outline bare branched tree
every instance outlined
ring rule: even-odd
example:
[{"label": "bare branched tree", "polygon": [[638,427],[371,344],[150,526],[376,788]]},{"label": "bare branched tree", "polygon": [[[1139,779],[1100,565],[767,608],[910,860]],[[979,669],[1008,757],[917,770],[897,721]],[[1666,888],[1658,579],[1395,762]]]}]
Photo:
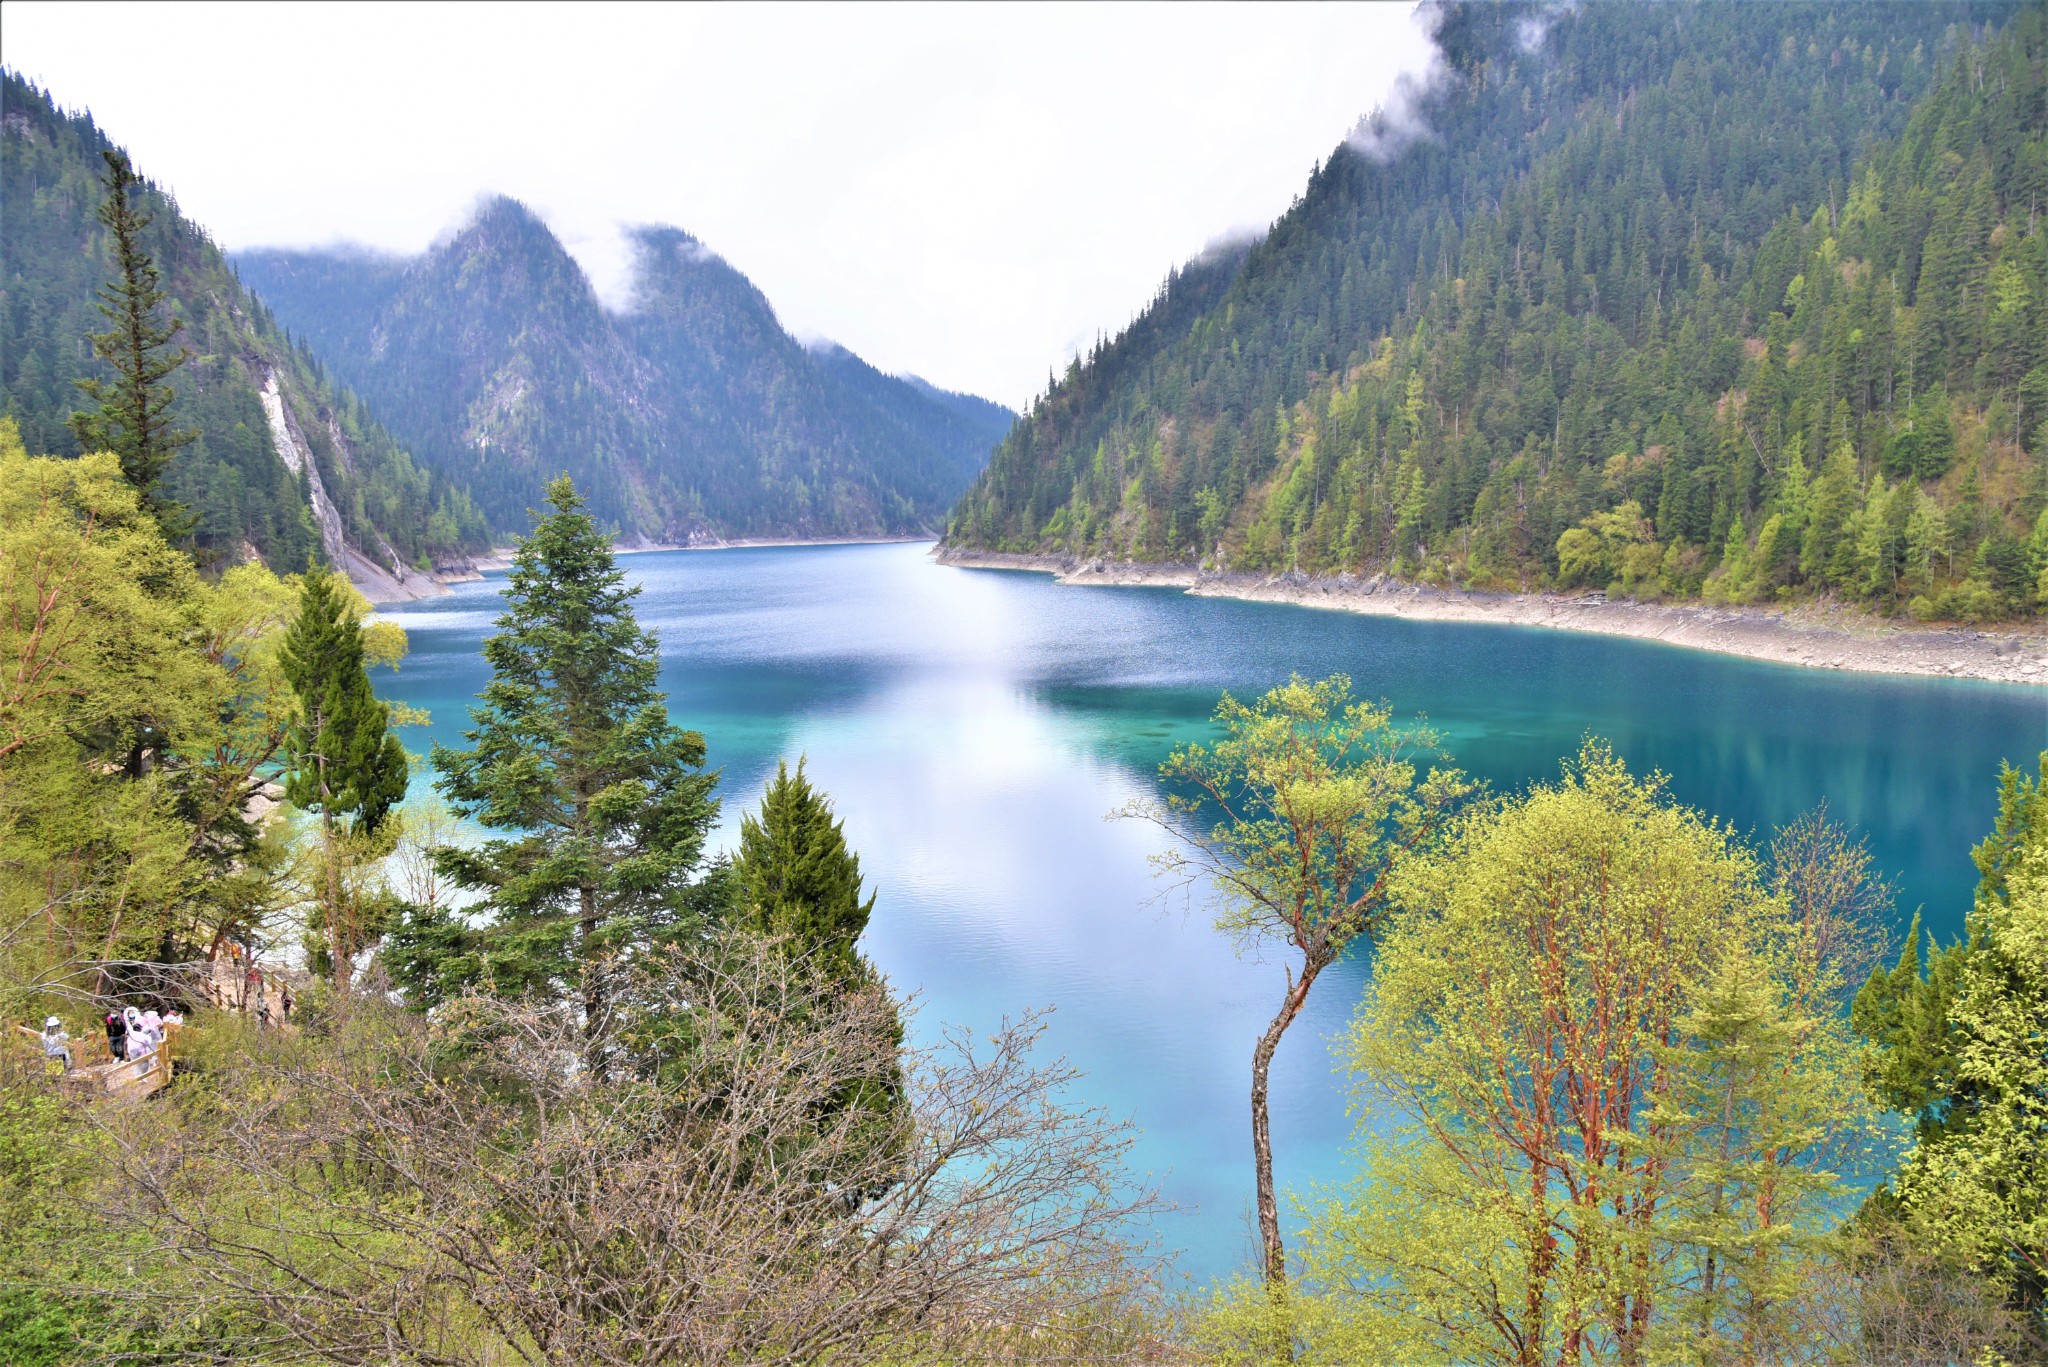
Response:
[{"label": "bare branched tree", "polygon": [[1799,948],[1801,995],[1839,998],[1835,1006],[1842,1007],[1882,958],[1888,943],[1885,927],[1893,910],[1896,888],[1874,868],[1867,842],[1831,820],[1825,803],[1777,830],[1769,851],[1771,885],[1792,910]]},{"label": "bare branched tree", "polygon": [[1809,1317],[1808,1358],[1822,1361],[1893,1364],[1897,1367],[1947,1367],[1956,1364],[2028,1360],[2022,1326],[1993,1283],[1914,1244],[1904,1231],[1879,1225],[1862,1232],[1834,1257],[1817,1263],[1806,1296],[1814,1312]]},{"label": "bare branched tree", "polygon": [[1141,1360],[1145,1338],[1122,1330],[1153,1272],[1131,1232],[1153,1201],[1126,1184],[1127,1127],[1061,1101],[1072,1070],[1032,1061],[1044,1021],[1030,1016],[978,1041],[962,1031],[901,1056],[909,1100],[888,1133],[835,1099],[897,1057],[895,1013],[880,989],[850,994],[757,943],[732,942],[639,964],[616,997],[615,1064],[602,1076],[582,1066],[583,1023],[572,1011],[473,998],[449,1006],[432,1021],[374,1008],[335,1022],[335,1034],[241,1040],[200,1087],[179,1098],[184,1135],[124,1135],[133,1218],[171,1253],[195,1310],[255,1325],[245,1358],[481,1364]]}]

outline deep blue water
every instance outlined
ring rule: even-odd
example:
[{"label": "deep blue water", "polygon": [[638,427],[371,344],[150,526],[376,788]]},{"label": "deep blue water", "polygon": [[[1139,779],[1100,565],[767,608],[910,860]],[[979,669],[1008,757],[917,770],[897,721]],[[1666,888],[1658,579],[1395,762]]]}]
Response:
[{"label": "deep blue water", "polygon": [[[1157,1231],[1198,1279],[1235,1269],[1250,1259],[1249,1050],[1278,998],[1282,962],[1240,959],[1198,908],[1158,903],[1146,860],[1158,836],[1105,814],[1156,787],[1156,767],[1177,740],[1201,736],[1219,693],[1253,694],[1289,676],[1349,672],[1359,693],[1429,717],[1459,764],[1503,788],[1552,775],[1588,732],[1608,738],[1633,768],[1666,770],[1676,796],[1760,836],[1819,803],[1867,836],[1881,867],[1898,881],[1900,926],[1917,906],[1938,934],[1959,933],[1975,877],[1967,852],[1989,827],[2000,760],[2028,766],[2048,744],[2048,693],[2038,688],[1849,674],[1756,663],[1641,642],[1527,628],[1425,623],[1187,596],[1173,590],[1060,587],[1049,576],[936,567],[921,544],[642,554],[621,561],[643,590],[639,619],[660,635],[672,714],[705,733],[727,802],[721,839],[729,843],[779,756],[808,755],[810,775],[831,794],[880,901],[863,945],[899,989],[919,995],[921,1036],[947,1021],[982,1026],[1031,1006],[1056,1005],[1052,1044],[1087,1072],[1081,1099],[1134,1119],[1143,1131],[1136,1162],[1177,1206]],[[1353,962],[1327,978],[1279,1051],[1274,1082],[1276,1168],[1283,1187],[1338,1178],[1351,1125],[1325,1042],[1352,1011],[1364,966]],[[469,701],[488,677],[477,649],[500,608],[498,576],[387,615],[408,629],[413,654],[379,691],[431,710],[431,725],[405,733],[410,748],[459,743]]]}]

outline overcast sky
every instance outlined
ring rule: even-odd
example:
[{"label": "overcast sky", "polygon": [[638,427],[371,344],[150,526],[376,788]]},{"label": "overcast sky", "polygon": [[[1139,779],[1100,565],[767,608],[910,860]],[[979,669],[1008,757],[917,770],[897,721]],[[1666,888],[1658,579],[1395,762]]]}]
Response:
[{"label": "overcast sky", "polygon": [[1430,52],[1407,5],[849,6],[68,4],[7,0],[0,58],[72,108],[83,107],[226,248],[354,242],[414,253],[461,221],[484,192],[510,193],[538,210],[612,300],[624,285],[618,224],[660,222],[688,229],[752,278],[796,335],[837,340],[882,368],[1021,405],[1042,388],[1049,368],[1130,319],[1172,267],[1216,239],[1262,228],[1287,207],[1314,166]]}]

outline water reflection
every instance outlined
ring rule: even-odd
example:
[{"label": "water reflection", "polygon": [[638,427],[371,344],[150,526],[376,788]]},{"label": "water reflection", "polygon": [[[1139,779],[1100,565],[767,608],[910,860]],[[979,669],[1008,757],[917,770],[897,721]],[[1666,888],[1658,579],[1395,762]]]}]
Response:
[{"label": "water reflection", "polygon": [[[926,1030],[945,1020],[985,1027],[1032,1005],[1058,1004],[1051,1042],[1087,1071],[1084,1099],[1136,1118],[1145,1133],[1136,1158],[1182,1207],[1159,1231],[1205,1277],[1249,1257],[1248,1054],[1280,993],[1280,963],[1244,961],[1185,903],[1158,904],[1146,861],[1157,834],[1105,814],[1154,790],[1158,764],[1177,742],[1203,736],[1218,693],[1253,694],[1288,677],[1342,671],[1404,714],[1426,712],[1462,765],[1502,788],[1552,774],[1588,731],[1608,737],[1633,767],[1665,769],[1679,798],[1761,833],[1822,801],[1867,833],[1883,867],[1899,875],[1905,912],[1922,902],[1943,934],[1957,931],[1974,876],[1967,851],[1988,826],[1997,761],[2024,761],[2048,744],[2048,702],[2041,690],[1835,674],[1753,664],[1648,644],[1536,630],[1403,622],[1141,590],[1063,588],[1040,576],[940,569],[916,545],[654,554],[621,561],[643,589],[641,620],[661,633],[665,684],[677,719],[705,731],[727,803],[719,839],[729,844],[779,755],[808,754],[812,775],[833,797],[880,900],[865,946],[897,986],[921,995]],[[1354,961],[1327,979],[1278,1055],[1274,1083],[1276,1163],[1284,1184],[1337,1177],[1349,1126],[1325,1041],[1347,1018],[1365,969]],[[456,740],[487,673],[476,652],[497,611],[499,577],[392,615],[412,633],[413,655],[380,689],[434,713],[408,744]]]}]

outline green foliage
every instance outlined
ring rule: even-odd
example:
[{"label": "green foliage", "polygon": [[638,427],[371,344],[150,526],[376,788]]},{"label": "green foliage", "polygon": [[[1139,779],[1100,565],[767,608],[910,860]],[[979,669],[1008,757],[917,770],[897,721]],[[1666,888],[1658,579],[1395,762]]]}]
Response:
[{"label": "green foliage", "polygon": [[[857,941],[873,910],[875,893],[862,900],[859,858],[848,848],[828,798],[809,783],[801,756],[794,775],[782,761],[764,793],[759,813],[742,815],[740,848],[731,868],[730,885],[738,926],[776,942],[781,950],[842,992],[866,992],[888,1001],[881,974],[858,952]],[[860,1130],[863,1150],[884,1150],[901,1144],[909,1109],[900,1070],[892,1058],[870,1076],[850,1080],[821,1108],[820,1125],[851,1115]],[[878,1196],[894,1179],[882,1178],[864,1193]],[[900,1047],[904,1033],[899,1019],[894,1039]]]},{"label": "green foliage", "polygon": [[1958,1256],[2003,1286],[2036,1335],[2048,1337],[2048,1068],[2040,1044],[2048,1035],[2048,753],[2043,753],[2039,779],[2008,767],[2001,774],[1998,812],[1991,835],[1972,852],[1982,876],[1964,941],[1934,950],[1922,974],[1917,919],[1895,969],[1873,974],[1856,999],[1852,1021],[1875,1046],[1867,1077],[1872,1094],[1883,1105],[1918,1117],[1917,1144],[1878,1205],[1903,1213],[1909,1232],[1942,1252]]},{"label": "green foliage", "polygon": [[99,308],[112,327],[91,336],[94,352],[116,372],[111,383],[91,376],[74,382],[98,406],[96,411],[74,413],[70,424],[81,450],[115,450],[124,473],[139,492],[146,507],[178,537],[184,531],[183,511],[166,501],[160,485],[176,451],[198,437],[195,429],[174,430],[169,412],[176,394],[164,381],[191,357],[188,348],[166,351],[183,327],[177,320],[161,321],[158,313],[168,297],[159,286],[160,273],[139,240],[153,217],[137,209],[131,196],[139,183],[124,152],[104,151],[106,196],[97,216],[112,237],[119,275],[99,292]]},{"label": "green foliage", "polygon": [[2001,618],[2038,612],[2042,557],[2028,542],[2048,495],[2041,369],[2048,332],[2048,240],[2037,213],[2048,179],[2048,28],[2038,6],[1683,5],[1578,7],[1549,18],[1540,45],[1489,6],[1448,5],[1436,13],[1450,78],[1419,101],[1432,135],[1387,156],[1340,146],[1260,243],[1195,261],[1171,277],[1145,313],[1035,403],[955,510],[947,539],[964,546],[1325,574],[1387,572],[1501,590],[1577,586],[1740,602],[1825,594],[1923,617]]},{"label": "green foliage", "polygon": [[[1804,1284],[1844,1206],[1843,1170],[1873,1133],[1838,1004],[1840,969],[1827,952],[1835,903],[1800,898],[1798,878],[1776,879],[1724,829],[1671,801],[1659,778],[1636,779],[1605,746],[1590,740],[1560,782],[1466,811],[1443,846],[1406,863],[1395,878],[1403,913],[1381,939],[1366,999],[1342,1047],[1365,1093],[1393,1104],[1405,1124],[1362,1137],[1366,1169],[1359,1184],[1312,1207],[1293,1327],[1307,1339],[1308,1360],[1337,1362],[1774,1361],[1806,1336]],[[1211,1330],[1226,1345],[1256,1331],[1272,1310],[1227,1297]],[[1854,852],[1833,865],[1854,885],[1864,867]]]},{"label": "green foliage", "polygon": [[[0,73],[0,410],[15,420],[29,449],[68,456],[129,440],[127,419],[110,429],[74,434],[70,422],[80,381],[107,386],[109,396],[128,383],[82,342],[104,326],[96,292],[110,278],[135,301],[159,293],[182,323],[189,360],[148,384],[157,431],[199,433],[162,475],[160,494],[188,511],[197,548],[221,562],[239,563],[250,546],[279,573],[301,571],[322,549],[305,482],[278,453],[262,391],[273,381],[284,416],[308,445],[347,542],[375,560],[429,561],[486,545],[485,522],[461,489],[416,463],[369,415],[355,395],[335,384],[242,284],[220,251],[162,190],[137,178],[124,191],[134,239],[126,248],[101,217],[104,158],[122,155],[86,115],[62,113],[47,95],[11,71]],[[159,274],[130,278],[121,265],[124,250]],[[166,386],[175,396],[167,407],[154,407]]]},{"label": "green foliage", "polygon": [[188,558],[168,545],[110,451],[68,461],[26,456],[8,419],[0,421],[0,660],[0,871],[0,986],[25,994],[99,986],[94,965],[107,959],[183,960],[224,935],[243,935],[269,911],[278,851],[249,820],[248,804],[278,756],[292,711],[289,688],[276,667],[276,642],[293,606],[293,592],[259,565],[236,566],[212,584],[200,580]]},{"label": "green foliage", "polygon": [[314,570],[304,580],[298,614],[280,647],[279,665],[298,699],[298,712],[286,741],[286,797],[300,809],[319,813],[323,838],[318,853],[318,910],[312,928],[326,933],[321,955],[338,988],[345,988],[355,955],[379,934],[389,911],[386,898],[360,888],[350,871],[385,852],[384,819],[405,796],[409,776],[407,752],[387,728],[391,710],[374,696],[365,667],[365,639],[354,592],[340,575]]},{"label": "green foliage", "polygon": [[782,762],[764,794],[758,816],[751,813],[742,816],[739,852],[732,866],[732,887],[741,919],[754,933],[781,939],[790,952],[817,960],[822,970],[843,981],[854,981],[862,964],[856,945],[874,907],[875,894],[862,901],[858,856],[849,850],[828,799],[808,782],[801,757],[793,775]]},{"label": "green foliage", "polygon": [[0,1359],[13,1367],[93,1367],[114,1362],[166,1367],[208,1359],[220,1326],[196,1316],[168,1313],[161,1297],[149,1294],[161,1271],[160,1254],[130,1231],[112,1229],[90,1214],[120,1178],[114,1141],[81,1105],[64,1098],[27,1068],[27,1055],[0,1053],[0,1225],[9,1235],[0,1246]]},{"label": "green foliage", "polygon": [[1286,1273],[1270,1147],[1269,1071],[1281,1037],[1301,1012],[1318,977],[1355,941],[1382,928],[1392,876],[1407,856],[1430,839],[1452,808],[1474,790],[1458,771],[1434,768],[1418,779],[1416,757],[1436,750],[1437,737],[1422,727],[1396,727],[1388,709],[1353,700],[1347,675],[1310,682],[1296,676],[1247,706],[1226,694],[1214,713],[1220,740],[1178,748],[1161,767],[1161,777],[1175,789],[1164,805],[1133,804],[1120,814],[1152,821],[1174,837],[1178,848],[1153,857],[1157,872],[1185,886],[1205,884],[1215,903],[1217,927],[1252,948],[1274,944],[1299,954],[1275,1014],[1255,1046],[1252,1061],[1251,1118],[1264,1279],[1284,1288]]},{"label": "green foliage", "polygon": [[470,941],[487,980],[503,991],[538,990],[552,997],[580,991],[592,1042],[606,1030],[604,978],[609,961],[716,910],[720,879],[699,880],[706,836],[717,815],[716,775],[703,773],[704,737],[671,724],[658,683],[656,638],[639,627],[609,544],[565,475],[549,486],[550,507],[518,549],[505,596],[507,608],[483,650],[493,675],[473,710],[468,749],[434,748],[438,786],[457,813],[500,835],[472,847],[442,846],[436,860],[445,876],[482,895],[486,922]]},{"label": "green foliage", "polygon": [[350,252],[257,251],[237,255],[236,265],[294,333],[310,341],[431,469],[470,488],[495,529],[517,529],[565,458],[599,522],[633,536],[671,542],[742,536],[854,536],[921,531],[936,525],[1014,418],[998,405],[878,372],[843,349],[809,349],[783,331],[769,303],[750,281],[687,234],[663,227],[636,230],[635,304],[623,316],[606,310],[561,242],[522,204],[500,197],[446,243],[411,261]]},{"label": "green foliage", "polygon": [[345,820],[354,834],[374,835],[389,811],[405,797],[408,764],[401,744],[387,729],[389,707],[374,697],[364,662],[363,629],[352,608],[352,591],[334,574],[314,571],[304,581],[299,614],[281,644],[279,665],[299,698],[299,714],[288,739],[287,797],[296,805],[333,821]]}]

